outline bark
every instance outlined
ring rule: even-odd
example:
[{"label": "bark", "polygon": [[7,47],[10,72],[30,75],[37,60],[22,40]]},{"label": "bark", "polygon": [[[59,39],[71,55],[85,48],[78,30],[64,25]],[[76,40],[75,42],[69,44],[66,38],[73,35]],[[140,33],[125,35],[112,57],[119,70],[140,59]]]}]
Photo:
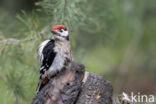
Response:
[{"label": "bark", "polygon": [[113,89],[111,84],[106,80],[102,77],[93,73],[91,73],[85,72],[84,67],[84,65],[78,63],[72,62],[60,72],[50,80],[48,84],[37,94],[31,103],[32,104],[112,104],[112,93]]},{"label": "bark", "polygon": [[112,97],[113,89],[111,84],[106,80],[102,77],[93,73],[90,73],[86,72],[85,76],[87,76],[86,81],[85,80],[82,86],[82,89],[79,96],[76,104],[112,104]]}]

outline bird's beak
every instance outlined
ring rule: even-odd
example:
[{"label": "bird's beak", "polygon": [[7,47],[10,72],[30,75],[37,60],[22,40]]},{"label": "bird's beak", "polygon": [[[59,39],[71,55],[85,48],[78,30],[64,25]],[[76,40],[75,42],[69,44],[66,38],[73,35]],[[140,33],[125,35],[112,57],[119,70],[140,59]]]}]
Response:
[{"label": "bird's beak", "polygon": [[58,34],[56,31],[52,30],[51,32],[54,34]]}]

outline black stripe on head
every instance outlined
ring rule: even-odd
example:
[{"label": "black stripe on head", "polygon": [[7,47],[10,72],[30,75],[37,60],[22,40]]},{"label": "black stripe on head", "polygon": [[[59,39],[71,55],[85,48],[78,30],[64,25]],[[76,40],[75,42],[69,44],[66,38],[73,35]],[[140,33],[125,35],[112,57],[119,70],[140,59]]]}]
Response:
[{"label": "black stripe on head", "polygon": [[65,39],[69,41],[69,36],[66,36]]}]

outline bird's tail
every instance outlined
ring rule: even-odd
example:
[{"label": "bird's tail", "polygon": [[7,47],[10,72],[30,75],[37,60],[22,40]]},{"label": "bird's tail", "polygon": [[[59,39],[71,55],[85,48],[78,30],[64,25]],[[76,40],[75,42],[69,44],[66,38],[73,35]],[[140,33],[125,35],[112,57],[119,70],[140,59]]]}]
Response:
[{"label": "bird's tail", "polygon": [[42,79],[40,79],[36,90],[36,95],[42,88]]}]

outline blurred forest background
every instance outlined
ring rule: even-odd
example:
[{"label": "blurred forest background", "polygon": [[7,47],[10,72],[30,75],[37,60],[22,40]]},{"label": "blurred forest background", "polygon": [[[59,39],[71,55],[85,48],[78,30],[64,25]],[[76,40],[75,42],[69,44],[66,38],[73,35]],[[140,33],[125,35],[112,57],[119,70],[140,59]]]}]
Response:
[{"label": "blurred forest background", "polygon": [[0,0],[0,104],[26,104],[30,102],[35,95],[35,93],[39,77],[39,62],[37,58],[37,49],[39,44],[46,39],[48,39],[51,35],[50,31],[53,26],[57,24],[63,24],[67,26],[70,32],[70,38],[75,61],[82,63],[86,66],[87,71],[96,73],[101,75],[112,83],[114,87],[114,96],[124,91],[128,93],[132,91],[136,93],[141,91],[141,94],[156,94],[156,22],[156,0]]}]

